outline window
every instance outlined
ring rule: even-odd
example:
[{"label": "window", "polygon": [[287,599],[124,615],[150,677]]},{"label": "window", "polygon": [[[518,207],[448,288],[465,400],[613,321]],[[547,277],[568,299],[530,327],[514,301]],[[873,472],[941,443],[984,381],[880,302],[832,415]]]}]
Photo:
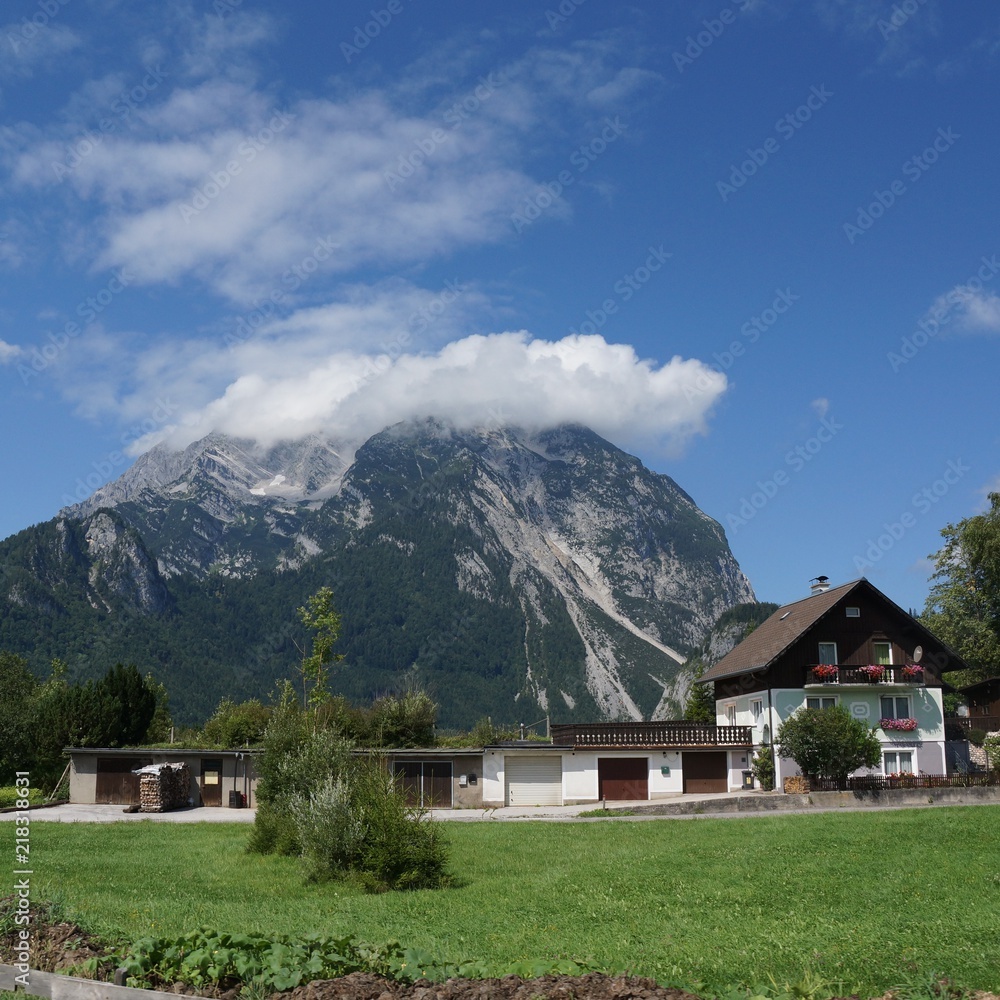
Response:
[{"label": "window", "polygon": [[755,699],[751,701],[751,711],[754,725],[759,724],[763,711],[763,701],[759,699]]},{"label": "window", "polygon": [[879,641],[872,643],[873,651],[874,663],[880,665],[891,665],[892,661],[891,654],[891,643]]},{"label": "window", "polygon": [[828,709],[836,706],[837,702],[836,697],[806,697],[806,707],[809,709]]},{"label": "window", "polygon": [[860,618],[860,608],[856,607],[849,607],[849,606],[845,608],[846,617],[855,618]]},{"label": "window", "polygon": [[725,714],[728,726],[736,726],[736,704],[731,704],[726,706],[725,707]]},{"label": "window", "polygon": [[818,663],[823,664],[838,664],[837,647],[836,642],[822,642],[818,644]]},{"label": "window", "polygon": [[883,773],[886,775],[902,773],[913,774],[912,751],[888,751],[883,754]]},{"label": "window", "polygon": [[881,717],[885,719],[905,719],[910,718],[909,702],[909,698],[904,696],[899,697],[889,696],[880,697],[880,703]]}]

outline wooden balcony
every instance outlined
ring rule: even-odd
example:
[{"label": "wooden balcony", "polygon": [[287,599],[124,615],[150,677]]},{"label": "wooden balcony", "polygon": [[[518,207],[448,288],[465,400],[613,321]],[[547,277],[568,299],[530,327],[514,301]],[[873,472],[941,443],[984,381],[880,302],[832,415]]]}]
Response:
[{"label": "wooden balcony", "polygon": [[945,715],[945,725],[954,724],[967,730],[974,729],[992,732],[1000,731],[1000,716],[991,716],[983,715],[961,716]]},{"label": "wooden balcony", "polygon": [[753,745],[753,728],[748,726],[725,726],[671,721],[665,722],[603,723],[581,724],[553,724],[549,730],[553,744],[587,748],[628,749],[700,747],[749,747]]},{"label": "wooden balcony", "polygon": [[923,670],[914,673],[903,666],[883,666],[881,676],[873,677],[866,666],[858,666],[838,665],[835,674],[828,676],[823,675],[823,665],[814,665],[807,668],[805,683],[807,687],[818,686],[925,686]]}]

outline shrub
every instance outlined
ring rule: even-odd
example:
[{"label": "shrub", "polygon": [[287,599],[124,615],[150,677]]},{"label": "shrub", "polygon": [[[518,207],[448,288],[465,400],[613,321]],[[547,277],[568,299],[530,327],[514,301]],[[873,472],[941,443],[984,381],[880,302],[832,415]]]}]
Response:
[{"label": "shrub", "polygon": [[971,728],[965,731],[965,738],[971,744],[977,747],[982,747],[986,739],[987,735],[986,731],[981,729]]},{"label": "shrub", "polygon": [[1000,735],[994,735],[985,739],[983,743],[983,747],[986,752],[989,766],[995,770],[1000,770]]},{"label": "shrub", "polygon": [[772,746],[762,746],[756,751],[751,764],[752,771],[762,790],[767,791],[773,790],[775,785],[775,764]]},{"label": "shrub", "polygon": [[263,750],[258,760],[258,808],[248,847],[251,852],[302,855],[310,880],[353,878],[369,891],[435,887],[447,884],[447,847],[437,827],[407,807],[404,797],[381,759],[358,756],[337,729],[318,728],[315,711],[303,711],[287,689],[265,732]]},{"label": "shrub", "polygon": [[408,807],[396,783],[380,760],[355,758],[339,776],[327,778],[307,796],[299,796],[291,806],[310,879],[319,881],[347,877],[355,879],[368,891],[385,891],[391,889],[435,888],[448,883],[446,849],[436,826]]},{"label": "shrub", "polygon": [[845,707],[839,705],[824,709],[800,709],[782,723],[776,736],[781,755],[794,760],[804,775],[844,780],[849,773],[862,766],[872,767],[879,763],[881,756],[881,746],[878,739],[865,723],[853,717]]}]

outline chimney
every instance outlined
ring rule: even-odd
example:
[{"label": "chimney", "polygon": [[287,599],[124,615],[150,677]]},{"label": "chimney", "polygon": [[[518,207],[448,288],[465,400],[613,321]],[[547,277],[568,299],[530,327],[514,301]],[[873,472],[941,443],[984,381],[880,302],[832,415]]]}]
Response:
[{"label": "chimney", "polygon": [[818,577],[810,581],[811,592],[809,596],[814,596],[826,592],[830,587],[829,581],[827,576],[818,576]]}]

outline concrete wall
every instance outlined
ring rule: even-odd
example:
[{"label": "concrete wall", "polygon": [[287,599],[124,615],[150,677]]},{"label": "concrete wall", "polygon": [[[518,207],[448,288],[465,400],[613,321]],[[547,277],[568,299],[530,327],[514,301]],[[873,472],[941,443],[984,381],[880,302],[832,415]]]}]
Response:
[{"label": "concrete wall", "polygon": [[[452,758],[453,772],[453,808],[481,808],[483,804],[483,756],[480,752],[475,754],[457,754]],[[466,782],[464,786],[460,783],[464,775]]]}]

